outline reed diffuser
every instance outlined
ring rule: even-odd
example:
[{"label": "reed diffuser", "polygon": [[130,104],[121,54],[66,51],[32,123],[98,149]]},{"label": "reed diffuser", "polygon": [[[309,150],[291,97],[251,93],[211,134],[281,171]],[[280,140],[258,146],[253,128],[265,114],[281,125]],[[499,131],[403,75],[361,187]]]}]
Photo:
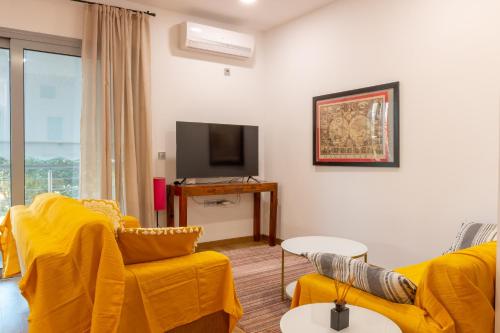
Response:
[{"label": "reed diffuser", "polygon": [[337,331],[341,331],[349,326],[349,309],[346,305],[346,298],[348,293],[354,282],[354,277],[349,272],[348,277],[349,275],[348,284],[342,284],[339,280],[338,275],[334,280],[334,284],[337,298],[334,301],[335,307],[331,309],[331,328]]}]

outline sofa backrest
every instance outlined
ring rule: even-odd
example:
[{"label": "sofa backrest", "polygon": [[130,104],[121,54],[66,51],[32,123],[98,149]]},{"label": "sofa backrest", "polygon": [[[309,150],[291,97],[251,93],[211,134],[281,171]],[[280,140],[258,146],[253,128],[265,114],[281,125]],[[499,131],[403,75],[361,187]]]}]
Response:
[{"label": "sofa backrest", "polygon": [[71,246],[76,234],[83,228],[91,224],[100,224],[112,233],[114,232],[113,226],[110,219],[101,214],[92,212],[87,209],[77,200],[53,193],[45,193],[47,194],[38,195],[30,206],[16,206],[11,209],[11,218],[12,232],[15,239],[21,266],[29,266],[35,258],[45,255],[63,255],[69,252]]}]

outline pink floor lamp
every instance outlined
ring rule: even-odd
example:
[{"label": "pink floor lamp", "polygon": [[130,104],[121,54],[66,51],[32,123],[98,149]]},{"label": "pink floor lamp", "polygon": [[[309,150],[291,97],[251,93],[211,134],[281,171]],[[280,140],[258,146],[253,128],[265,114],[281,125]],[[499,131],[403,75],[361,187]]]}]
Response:
[{"label": "pink floor lamp", "polygon": [[166,181],[164,177],[156,177],[153,179],[154,197],[154,209],[156,213],[156,222],[158,228],[159,226],[159,211],[167,210],[166,209]]}]

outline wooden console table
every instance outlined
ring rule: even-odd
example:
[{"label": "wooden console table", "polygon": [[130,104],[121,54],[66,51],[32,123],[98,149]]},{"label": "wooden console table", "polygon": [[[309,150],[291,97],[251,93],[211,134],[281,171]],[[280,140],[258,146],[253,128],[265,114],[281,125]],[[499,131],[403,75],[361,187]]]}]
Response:
[{"label": "wooden console table", "polygon": [[188,197],[233,194],[254,193],[253,232],[254,241],[259,241],[261,236],[260,230],[261,210],[261,192],[270,192],[270,212],[269,235],[269,245],[273,247],[276,243],[277,214],[278,194],[278,184],[273,182],[264,182],[260,183],[228,183],[206,184],[182,185],[167,185],[167,227],[174,227],[174,196],[179,196],[179,226],[187,226],[187,205]]}]

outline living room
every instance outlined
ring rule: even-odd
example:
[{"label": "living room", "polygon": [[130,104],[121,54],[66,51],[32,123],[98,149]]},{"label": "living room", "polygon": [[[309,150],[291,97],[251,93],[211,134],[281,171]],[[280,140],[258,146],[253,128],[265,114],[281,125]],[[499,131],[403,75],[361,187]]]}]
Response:
[{"label": "living room", "polygon": [[[10,212],[10,222],[1,224],[4,279],[0,280],[0,332],[58,331],[76,317],[68,310],[63,314],[45,310],[48,294],[36,290],[47,282],[32,275],[35,265],[41,273],[44,251],[53,251],[42,236],[33,242],[32,221],[23,222],[26,213],[10,207],[31,204],[37,195],[52,191],[74,199],[104,199],[118,201],[121,217],[130,216],[130,229],[157,227],[168,238],[167,228],[191,228],[185,237],[194,234],[188,253],[176,256],[159,246],[137,245],[140,249],[157,249],[154,263],[174,259],[193,266],[192,255],[207,256],[202,260],[222,264],[230,274],[205,292],[232,294],[211,308],[209,314],[226,312],[222,321],[192,310],[202,296],[168,294],[179,302],[162,299],[153,305],[140,279],[133,294],[125,281],[124,303],[111,325],[99,324],[95,297],[86,316],[81,313],[73,331],[118,332],[126,331],[219,332],[231,330],[238,332],[319,332],[324,323],[309,322],[301,311],[317,311],[331,328],[330,311],[307,305],[339,302],[338,286],[346,292],[350,332],[490,332],[495,327],[495,273],[461,257],[480,257],[482,264],[496,262],[496,227],[499,214],[500,32],[499,1],[365,0],[93,0],[100,5],[70,0],[0,0],[0,113],[1,143],[0,216]],[[213,124],[238,125],[247,141],[246,130],[257,129],[250,148],[256,157],[229,162],[251,165],[251,172],[215,172],[220,166],[194,173],[202,154],[192,152],[180,169],[182,145],[199,135]],[[382,266],[391,277],[411,279],[411,300],[386,299],[350,276],[361,262],[370,270]],[[441,265],[449,257],[475,267],[456,280],[477,282],[459,286],[434,280],[413,266],[434,259]],[[244,56],[187,45],[204,29],[250,43]],[[373,111],[358,124],[349,117],[323,126],[322,117],[334,119],[337,105],[367,107],[358,97],[370,98]],[[326,270],[311,256],[301,256],[302,252],[333,254],[348,260],[348,277]],[[383,157],[376,152],[321,154],[345,139],[355,148],[357,139],[368,141],[379,143]],[[130,81],[124,80],[118,67],[131,65],[121,59],[101,57],[107,36],[110,50],[118,45],[132,54]],[[466,289],[471,311],[451,309],[455,301],[449,294]],[[424,297],[440,290],[439,309],[428,304]],[[125,13],[142,21],[110,19],[107,27],[101,20]],[[200,126],[180,138],[180,126],[189,123]],[[110,93],[106,108],[91,107],[104,97],[99,91]],[[122,319],[144,305],[144,317],[132,319]],[[130,45],[117,44],[128,30],[133,31]],[[42,84],[36,81],[45,75],[65,78]],[[156,315],[160,305],[172,307],[171,315]],[[114,138],[105,152],[102,133]],[[105,58],[111,75],[101,80]],[[6,261],[14,247],[16,265]],[[106,131],[110,118],[119,130]],[[119,92],[113,89],[121,84],[132,87]],[[117,120],[118,109],[131,114]],[[143,260],[133,259],[133,265],[146,265]],[[159,192],[153,191],[154,180],[159,181]],[[356,328],[363,320],[373,326]],[[60,294],[59,305],[69,300]],[[377,322],[388,327],[377,331]],[[57,206],[53,197],[43,199]],[[120,137],[121,149],[113,146]],[[5,276],[10,264],[12,276]]]}]

